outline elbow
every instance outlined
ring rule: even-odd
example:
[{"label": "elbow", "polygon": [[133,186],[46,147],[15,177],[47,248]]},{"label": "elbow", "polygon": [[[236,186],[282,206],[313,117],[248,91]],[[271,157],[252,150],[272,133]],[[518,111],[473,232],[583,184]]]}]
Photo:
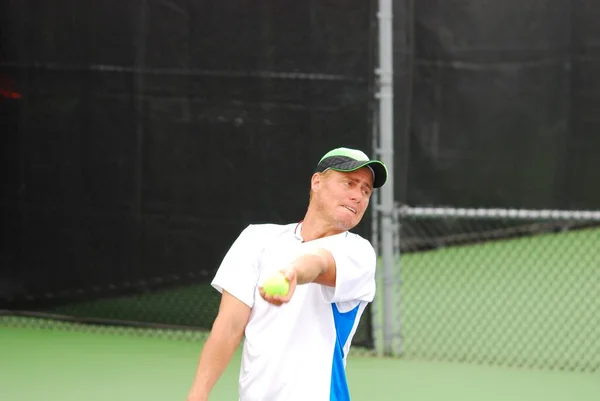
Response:
[{"label": "elbow", "polygon": [[329,251],[321,249],[323,250],[319,250],[320,264],[321,267],[319,275],[315,281],[316,283],[331,287],[335,287],[336,281],[336,264],[332,254]]},{"label": "elbow", "polygon": [[238,344],[244,336],[245,329],[245,325],[235,321],[235,320],[222,315],[218,315],[214,323],[211,331],[211,335],[222,339],[226,339],[228,343],[233,343]]}]

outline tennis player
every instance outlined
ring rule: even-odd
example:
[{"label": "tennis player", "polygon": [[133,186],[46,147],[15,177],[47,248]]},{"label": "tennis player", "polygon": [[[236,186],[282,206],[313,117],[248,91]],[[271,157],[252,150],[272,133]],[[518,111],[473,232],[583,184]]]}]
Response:
[{"label": "tennis player", "polygon": [[[376,253],[369,241],[350,231],[360,222],[368,206],[372,191],[382,186],[387,178],[387,167],[380,161],[371,159],[359,149],[337,148],[324,155],[317,165],[311,180],[310,200],[304,219],[298,223],[250,225],[244,229],[226,254],[212,282],[212,286],[222,294],[220,308],[210,334],[203,348],[187,401],[206,401],[244,336],[238,391],[240,401],[342,401],[350,399],[345,369],[351,342],[364,309],[374,298],[376,287],[375,283]],[[264,293],[261,283],[278,272],[283,272],[291,286],[286,296],[269,296]]]}]

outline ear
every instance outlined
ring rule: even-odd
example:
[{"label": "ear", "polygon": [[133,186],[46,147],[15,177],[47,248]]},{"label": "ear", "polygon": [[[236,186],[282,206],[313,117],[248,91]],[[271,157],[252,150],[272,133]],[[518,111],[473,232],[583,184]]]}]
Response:
[{"label": "ear", "polygon": [[319,173],[314,173],[312,177],[311,178],[311,190],[313,191],[318,190],[322,183],[323,178],[321,174]]}]

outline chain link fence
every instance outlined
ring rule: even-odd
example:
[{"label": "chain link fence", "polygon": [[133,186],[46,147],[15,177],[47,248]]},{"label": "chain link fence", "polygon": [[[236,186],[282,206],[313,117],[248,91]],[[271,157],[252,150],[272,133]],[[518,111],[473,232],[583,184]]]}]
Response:
[{"label": "chain link fence", "polygon": [[0,326],[84,332],[89,332],[146,337],[153,337],[177,340],[203,341],[207,336],[218,310],[220,294],[208,284],[191,284],[168,288],[150,288],[120,295],[82,291],[77,299],[68,300],[60,299],[54,301],[40,300],[27,308],[11,308],[4,311],[0,310]]},{"label": "chain link fence", "polygon": [[401,254],[397,278],[395,335],[404,358],[455,361],[482,364],[589,372],[597,372],[600,366],[600,231],[600,212],[527,210],[500,210],[402,207],[399,211],[398,243]]},{"label": "chain link fence", "polygon": [[[600,213],[586,212],[412,208],[399,208],[397,245],[400,255],[395,280],[397,290],[394,295],[394,338],[403,358],[588,372],[597,372],[600,366],[600,230]],[[93,297],[75,302],[65,302],[27,310],[13,310],[0,313],[0,326],[22,327],[156,337],[190,341],[204,341],[218,310],[219,296],[207,283],[159,290],[150,290],[133,295]],[[368,340],[372,335],[377,338],[382,327],[381,292],[373,306],[373,326],[366,317],[361,323],[352,353],[372,355],[375,351]]]},{"label": "chain link fence", "polygon": [[[26,309],[4,309],[0,306],[0,326],[101,333],[161,338],[179,341],[204,341],[207,337],[218,312],[221,295],[207,283],[180,286],[166,289],[150,289],[129,295],[99,295],[92,292],[82,292],[78,301],[50,303],[46,302]],[[361,321],[355,335],[353,353],[367,354],[372,352],[371,328],[368,314]]]},{"label": "chain link fence", "polygon": [[[0,305],[7,304],[10,308],[4,309],[0,306],[0,327],[13,327],[48,330],[99,333],[111,335],[127,335],[141,337],[152,337],[178,341],[205,341],[217,315],[221,296],[209,283],[182,285],[170,288],[148,288],[144,291],[138,289],[133,294],[121,295],[99,293],[92,290],[81,291],[77,300],[61,300],[54,294],[46,294],[49,299],[33,299],[30,308],[14,308],[0,297]],[[353,353],[358,354],[367,354],[372,352],[371,325],[367,314],[356,330]]]}]

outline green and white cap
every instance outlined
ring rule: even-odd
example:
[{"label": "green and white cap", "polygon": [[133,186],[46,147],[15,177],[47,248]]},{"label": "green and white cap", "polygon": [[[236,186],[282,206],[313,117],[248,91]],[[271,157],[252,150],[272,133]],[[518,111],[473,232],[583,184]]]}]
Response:
[{"label": "green and white cap", "polygon": [[316,172],[323,172],[329,169],[342,172],[347,172],[354,171],[363,167],[369,167],[373,173],[374,179],[373,188],[379,188],[385,184],[388,175],[387,168],[384,163],[378,160],[372,160],[363,152],[359,150],[344,147],[340,147],[327,152],[321,159],[317,165]]}]

